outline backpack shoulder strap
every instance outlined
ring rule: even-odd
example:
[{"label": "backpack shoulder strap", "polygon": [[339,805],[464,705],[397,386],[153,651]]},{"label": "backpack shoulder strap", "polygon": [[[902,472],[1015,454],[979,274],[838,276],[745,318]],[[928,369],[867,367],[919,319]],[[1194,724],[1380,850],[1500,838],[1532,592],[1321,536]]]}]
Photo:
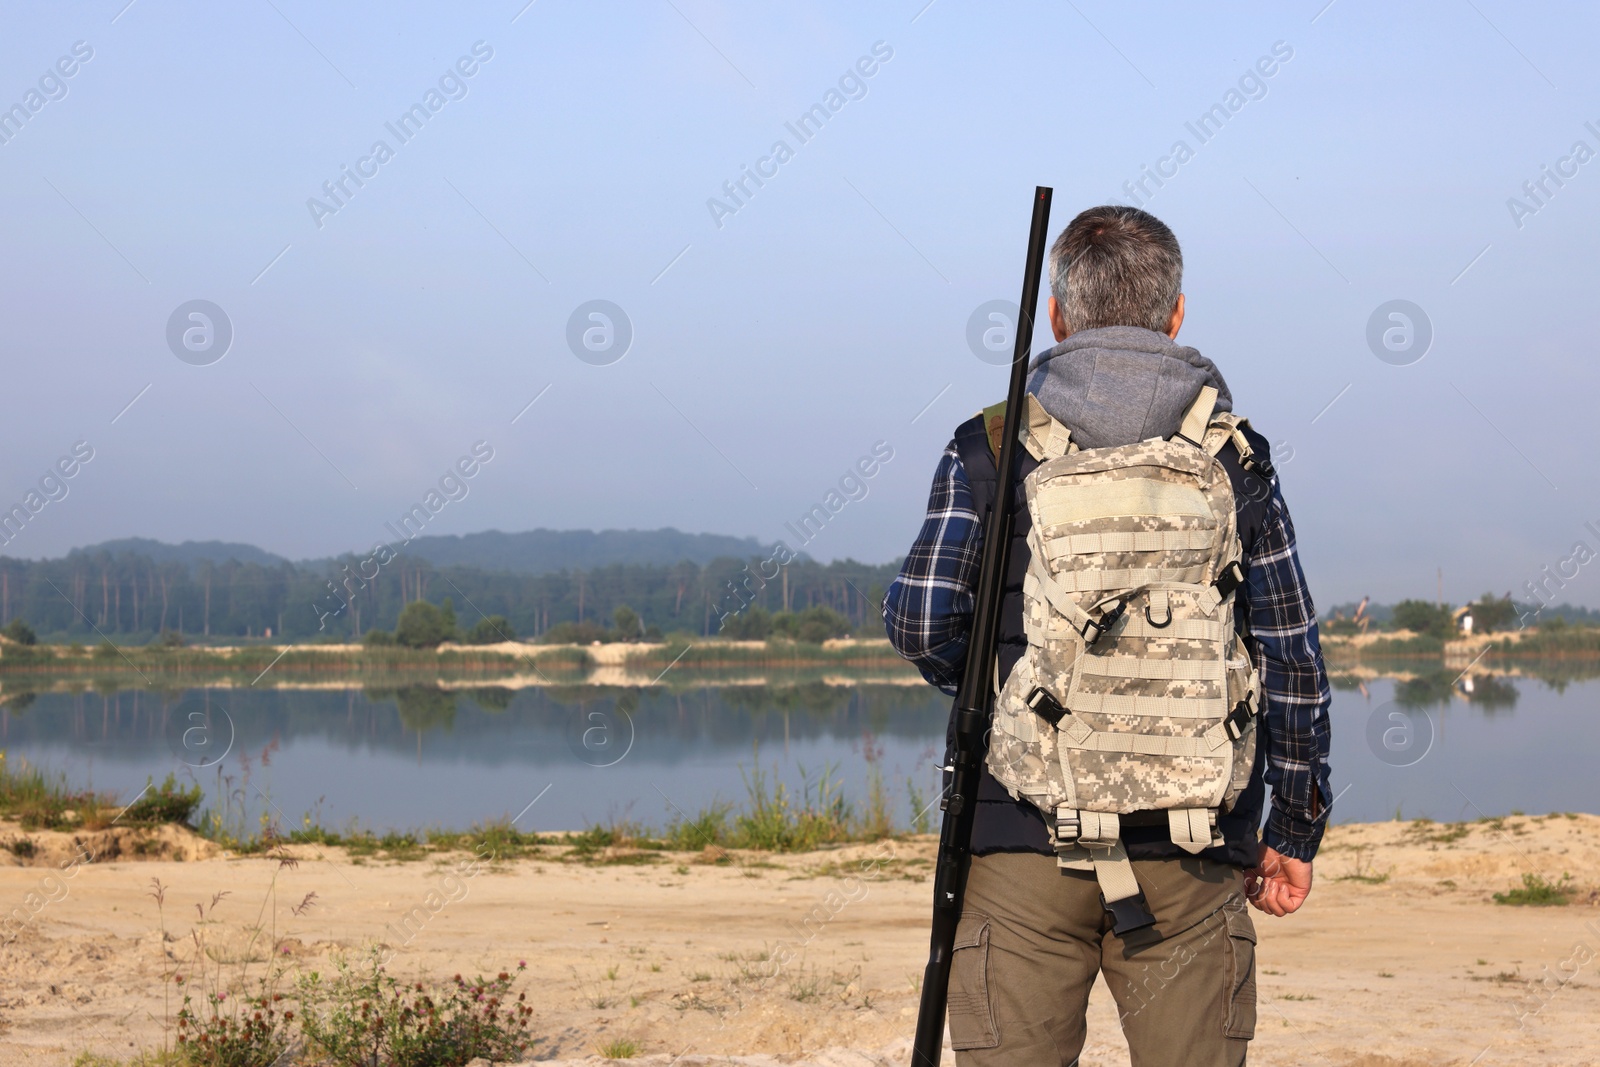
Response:
[{"label": "backpack shoulder strap", "polygon": [[[1070,454],[1079,450],[1070,438],[1070,430],[1048,413],[1032,393],[1026,397],[1025,423],[1021,441],[1035,459],[1041,461]],[[1003,436],[1006,401],[985,408],[976,416],[957,429],[956,446],[971,477],[977,456],[968,454],[978,452],[980,435],[988,447],[990,478],[997,478],[999,454]]]},{"label": "backpack shoulder strap", "polygon": [[[984,515],[994,499],[998,474],[998,467],[996,446],[1001,430],[995,429],[991,438],[989,427],[1002,425],[1004,403],[986,409],[961,423],[955,430],[953,442],[962,465],[977,514]],[[990,416],[997,408],[1000,414],[992,420]]]},{"label": "backpack shoulder strap", "polygon": [[1004,422],[1007,402],[1003,400],[995,404],[985,407],[980,413],[983,426],[986,430],[992,461],[998,470],[999,455],[1002,443]]},{"label": "backpack shoulder strap", "polygon": [[987,408],[960,424],[954,432],[954,444],[969,479],[995,479],[998,469],[998,439],[1003,425],[1004,403]]},{"label": "backpack shoulder strap", "polygon": [[1251,448],[1239,427],[1246,421],[1230,412],[1219,412],[1214,414],[1201,442],[1202,449],[1215,458],[1229,442],[1233,443],[1241,461],[1246,460],[1250,456]]},{"label": "backpack shoulder strap", "polygon": [[1178,430],[1175,435],[1198,447],[1204,447],[1202,442],[1208,428],[1211,424],[1216,401],[1219,394],[1215,387],[1206,386],[1201,388],[1195,399],[1186,410]]},{"label": "backpack shoulder strap", "polygon": [[1027,404],[1023,443],[1034,458],[1043,461],[1067,455],[1077,451],[1076,445],[1071,442],[1070,430],[1047,412],[1036,396],[1030,393],[1027,397]]}]

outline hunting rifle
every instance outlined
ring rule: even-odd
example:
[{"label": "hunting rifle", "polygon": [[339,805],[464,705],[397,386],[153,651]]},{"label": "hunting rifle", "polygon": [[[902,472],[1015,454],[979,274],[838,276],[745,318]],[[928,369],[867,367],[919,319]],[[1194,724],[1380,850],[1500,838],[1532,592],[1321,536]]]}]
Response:
[{"label": "hunting rifle", "polygon": [[1018,463],[1018,439],[1053,189],[1036,187],[1022,293],[1016,325],[1010,381],[998,460],[998,476],[990,512],[983,520],[983,547],[965,667],[954,705],[954,743],[949,770],[949,786],[941,804],[943,814],[934,884],[934,900],[930,954],[923,977],[912,1067],[938,1067],[941,1058],[953,945],[962,909],[978,785],[985,758],[993,707],[996,645],[1007,563],[1014,525],[1013,489]]}]

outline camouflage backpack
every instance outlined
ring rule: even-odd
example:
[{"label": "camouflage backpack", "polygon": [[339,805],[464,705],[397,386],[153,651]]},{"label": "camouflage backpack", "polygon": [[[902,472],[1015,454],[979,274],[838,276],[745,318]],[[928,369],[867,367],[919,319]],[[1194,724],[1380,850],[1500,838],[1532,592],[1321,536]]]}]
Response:
[{"label": "camouflage backpack", "polygon": [[1093,870],[1119,932],[1152,922],[1120,837],[1123,825],[1165,825],[1173,842],[1192,854],[1221,843],[1216,816],[1231,807],[1253,770],[1258,687],[1256,672],[1234,628],[1234,595],[1244,579],[1231,481],[1215,455],[1231,439],[1246,469],[1272,476],[1266,462],[1254,460],[1237,415],[1213,412],[1217,391],[1207,386],[1187,411],[1177,434],[1124,446],[1079,450],[1067,430],[1029,394],[1022,441],[1040,464],[1023,482],[1032,523],[1028,538],[1031,557],[1023,588],[1023,618],[1028,648],[997,695],[987,768],[1009,792],[1044,811],[1061,866]]}]

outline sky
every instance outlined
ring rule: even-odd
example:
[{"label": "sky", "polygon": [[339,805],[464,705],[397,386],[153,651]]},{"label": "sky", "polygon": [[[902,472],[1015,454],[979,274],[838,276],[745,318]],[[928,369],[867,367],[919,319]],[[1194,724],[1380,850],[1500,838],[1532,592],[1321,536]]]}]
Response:
[{"label": "sky", "polygon": [[916,535],[935,461],[957,423],[1005,394],[1006,371],[980,343],[986,303],[1018,299],[1033,187],[1054,188],[1053,235],[1080,209],[1113,200],[1142,205],[1171,224],[1185,249],[1186,341],[1220,365],[1242,413],[1272,442],[1317,601],[1434,596],[1440,570],[1447,600],[1513,590],[1564,567],[1563,600],[1600,607],[1600,570],[1574,558],[1575,541],[1600,551],[1600,527],[1593,297],[1600,268],[1600,76],[1591,59],[1600,17],[1590,5],[1479,0],[1249,4],[978,3],[954,0],[757,5],[685,0],[347,3],[7,3],[0,60],[0,155],[0,292],[9,403],[0,426],[0,507],[10,508],[54,470],[73,472],[3,552],[36,559],[115,537],[244,541],[298,559],[363,548],[467,459],[429,531],[676,527],[774,540],[877,449],[873,477],[804,549],[820,559],[892,560]]}]

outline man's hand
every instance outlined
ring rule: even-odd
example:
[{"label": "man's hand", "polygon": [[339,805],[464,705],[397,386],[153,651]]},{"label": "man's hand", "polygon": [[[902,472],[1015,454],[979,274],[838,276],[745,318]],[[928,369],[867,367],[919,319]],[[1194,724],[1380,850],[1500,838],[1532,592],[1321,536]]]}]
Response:
[{"label": "man's hand", "polygon": [[1258,910],[1280,917],[1297,911],[1308,897],[1312,884],[1312,863],[1286,857],[1269,847],[1263,846],[1258,866],[1245,872],[1245,888],[1247,897]]}]

